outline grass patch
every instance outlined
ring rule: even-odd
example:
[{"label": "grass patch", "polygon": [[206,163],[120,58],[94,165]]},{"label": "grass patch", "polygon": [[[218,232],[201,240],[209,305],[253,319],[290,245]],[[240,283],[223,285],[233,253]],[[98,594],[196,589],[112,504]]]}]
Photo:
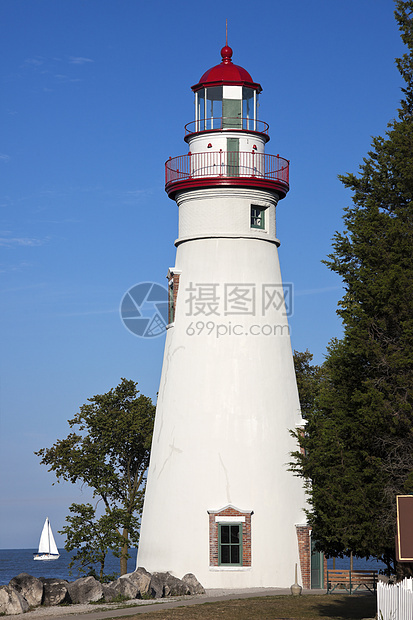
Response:
[{"label": "grass patch", "polygon": [[105,601],[107,602],[116,603],[123,603],[131,599],[127,596],[125,595],[119,594],[117,595],[109,601]]},{"label": "grass patch", "polygon": [[99,600],[95,601],[89,601],[89,603],[87,604],[94,605],[101,605],[105,603],[106,602],[104,596],[102,596]]},{"label": "grass patch", "polygon": [[129,620],[198,620],[356,620],[373,619],[376,613],[376,597],[371,595],[305,595],[300,597],[282,596],[237,599],[222,602],[198,604],[166,610],[159,610],[148,613],[140,613],[135,616],[130,616]]}]

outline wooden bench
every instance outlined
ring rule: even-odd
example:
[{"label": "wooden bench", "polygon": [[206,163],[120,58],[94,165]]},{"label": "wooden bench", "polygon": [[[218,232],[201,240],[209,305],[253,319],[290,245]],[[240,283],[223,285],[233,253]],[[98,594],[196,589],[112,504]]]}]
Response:
[{"label": "wooden bench", "polygon": [[377,583],[377,571],[361,570],[327,570],[327,593],[330,593],[337,589],[343,589],[351,594],[357,591],[361,588],[365,588],[372,593],[376,591]]}]

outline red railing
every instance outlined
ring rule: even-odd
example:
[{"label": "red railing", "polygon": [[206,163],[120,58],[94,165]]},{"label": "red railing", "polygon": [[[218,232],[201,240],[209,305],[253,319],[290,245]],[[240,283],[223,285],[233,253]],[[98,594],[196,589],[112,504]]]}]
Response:
[{"label": "red railing", "polygon": [[244,130],[261,133],[267,135],[268,135],[269,125],[265,122],[257,119],[234,117],[212,117],[210,118],[202,119],[185,124],[185,136],[190,134],[209,131],[222,130]]},{"label": "red railing", "polygon": [[166,186],[187,180],[200,180],[204,178],[239,178],[260,179],[279,182],[288,186],[289,180],[289,161],[277,155],[252,152],[228,152],[220,150],[182,155],[168,160],[165,165],[165,178]]}]

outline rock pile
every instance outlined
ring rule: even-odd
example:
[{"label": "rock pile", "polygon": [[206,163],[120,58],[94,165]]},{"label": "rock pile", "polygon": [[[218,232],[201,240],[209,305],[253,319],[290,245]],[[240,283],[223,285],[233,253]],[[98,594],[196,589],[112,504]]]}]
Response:
[{"label": "rock pile", "polygon": [[150,573],[143,568],[139,568],[135,571],[122,576],[108,584],[102,584],[92,576],[80,578],[73,582],[59,579],[36,578],[26,573],[22,573],[12,579],[7,586],[0,586],[0,615],[20,614],[40,605],[51,606],[62,604],[85,604],[98,601],[109,602],[129,599],[154,598],[199,594],[203,594],[205,590],[193,574],[189,573],[181,579],[172,576],[169,572],[155,573]]}]

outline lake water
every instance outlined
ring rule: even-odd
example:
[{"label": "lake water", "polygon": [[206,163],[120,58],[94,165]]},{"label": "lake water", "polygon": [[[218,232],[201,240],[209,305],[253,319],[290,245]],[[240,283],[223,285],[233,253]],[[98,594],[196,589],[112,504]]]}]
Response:
[{"label": "lake water", "polygon": [[[57,560],[49,561],[36,561],[32,558],[38,549],[0,549],[0,585],[6,585],[14,577],[23,572],[27,573],[35,577],[58,578],[72,581],[81,576],[76,570],[72,569],[73,573],[71,576],[68,566],[70,562],[72,554],[60,549],[60,556]],[[115,573],[120,574],[120,562],[119,558],[115,558],[112,554],[108,554],[105,564],[105,574]],[[129,551],[131,557],[128,561],[128,572],[135,570],[136,564],[136,548]]]},{"label": "lake water", "polygon": [[[77,571],[73,570],[73,574],[71,576],[68,566],[71,559],[71,554],[63,550],[60,551],[60,559],[52,561],[33,561],[33,555],[38,551],[35,549],[0,549],[0,585],[7,585],[11,579],[20,573],[24,572],[36,577],[44,577],[48,578],[52,577],[64,579],[72,581],[81,576]],[[373,559],[365,560],[354,558],[353,563],[355,569],[381,570],[385,566]],[[120,573],[119,564],[119,559],[109,553],[105,565],[105,574]],[[336,569],[350,569],[350,558],[336,558]],[[135,570],[136,564],[136,550],[132,549],[130,552],[131,557],[128,561],[128,572]],[[333,569],[333,559],[328,559],[328,569]]]},{"label": "lake water", "polygon": [[[377,559],[370,558],[367,560],[353,557],[353,569],[364,570],[370,570],[383,571],[387,568],[385,564],[376,560]],[[342,569],[350,569],[350,560],[349,556],[344,558],[337,558],[335,562],[335,567],[337,570]],[[333,569],[333,559],[331,558],[327,560],[327,566],[328,570]]]}]

